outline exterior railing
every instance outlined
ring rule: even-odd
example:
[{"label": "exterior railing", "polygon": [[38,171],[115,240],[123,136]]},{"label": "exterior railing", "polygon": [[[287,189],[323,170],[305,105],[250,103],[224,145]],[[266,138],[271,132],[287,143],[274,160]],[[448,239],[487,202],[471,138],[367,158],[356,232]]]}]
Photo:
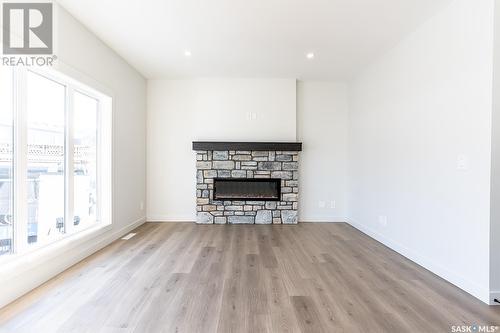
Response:
[{"label": "exterior railing", "polygon": [[[63,160],[64,150],[64,146],[58,145],[28,145],[28,160],[31,162],[57,162]],[[95,159],[95,150],[89,146],[75,145],[74,150],[74,159],[76,162],[83,161],[87,161]],[[10,144],[0,143],[0,162],[11,162],[13,154],[13,146]]]}]

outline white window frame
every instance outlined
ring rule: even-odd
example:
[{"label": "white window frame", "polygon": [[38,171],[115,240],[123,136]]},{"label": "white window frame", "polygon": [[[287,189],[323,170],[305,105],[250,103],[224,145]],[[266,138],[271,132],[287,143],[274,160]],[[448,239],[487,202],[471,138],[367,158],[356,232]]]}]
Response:
[{"label": "white window frame", "polygon": [[[13,72],[13,103],[14,131],[13,138],[14,150],[13,175],[14,179],[13,188],[14,207],[12,253],[0,256],[0,263],[18,255],[23,255],[79,234],[83,234],[94,229],[108,228],[112,223],[112,192],[113,160],[112,156],[113,118],[113,98],[107,94],[90,87],[54,70],[46,70],[35,68],[15,68]],[[28,160],[27,133],[27,82],[26,78],[28,70],[65,87],[65,208],[64,212],[65,226],[65,234],[54,241],[44,244],[29,245],[27,238],[28,233],[27,212],[27,190],[26,182]],[[98,101],[97,118],[97,154],[96,163],[97,173],[96,188],[97,202],[96,223],[86,228],[73,232],[74,206],[74,148],[73,99],[75,91]]]}]

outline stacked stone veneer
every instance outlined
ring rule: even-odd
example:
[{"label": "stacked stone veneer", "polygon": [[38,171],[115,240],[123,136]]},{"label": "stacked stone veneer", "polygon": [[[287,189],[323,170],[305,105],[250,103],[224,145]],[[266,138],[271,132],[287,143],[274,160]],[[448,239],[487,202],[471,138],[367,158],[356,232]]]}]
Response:
[{"label": "stacked stone veneer", "polygon": [[[207,224],[296,224],[298,217],[298,151],[196,151],[197,183],[196,187],[197,199],[197,223]],[[281,201],[243,201],[213,200],[214,178],[281,178]]]}]

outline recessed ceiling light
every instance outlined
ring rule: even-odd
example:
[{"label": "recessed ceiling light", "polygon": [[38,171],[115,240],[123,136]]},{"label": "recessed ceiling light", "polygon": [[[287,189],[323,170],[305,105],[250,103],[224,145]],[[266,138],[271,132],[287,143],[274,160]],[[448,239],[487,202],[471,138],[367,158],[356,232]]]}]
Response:
[{"label": "recessed ceiling light", "polygon": [[307,59],[313,59],[315,56],[313,52],[310,52],[306,54]]},{"label": "recessed ceiling light", "polygon": [[192,51],[186,50],[185,49],[184,54],[186,57],[191,57],[192,53],[190,52]]}]

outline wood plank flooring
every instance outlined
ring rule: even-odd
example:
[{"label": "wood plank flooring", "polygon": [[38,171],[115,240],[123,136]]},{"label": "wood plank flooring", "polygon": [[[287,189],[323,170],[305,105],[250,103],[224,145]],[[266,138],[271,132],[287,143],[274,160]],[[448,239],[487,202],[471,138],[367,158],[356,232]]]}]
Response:
[{"label": "wood plank flooring", "polygon": [[500,325],[500,307],[490,307],[375,241],[346,224],[318,224],[306,223],[295,226],[267,225],[198,225],[187,223],[147,223],[133,231],[138,234],[129,240],[119,240],[74,266],[0,311],[0,328],[9,332],[271,332],[451,332],[451,325]]}]

